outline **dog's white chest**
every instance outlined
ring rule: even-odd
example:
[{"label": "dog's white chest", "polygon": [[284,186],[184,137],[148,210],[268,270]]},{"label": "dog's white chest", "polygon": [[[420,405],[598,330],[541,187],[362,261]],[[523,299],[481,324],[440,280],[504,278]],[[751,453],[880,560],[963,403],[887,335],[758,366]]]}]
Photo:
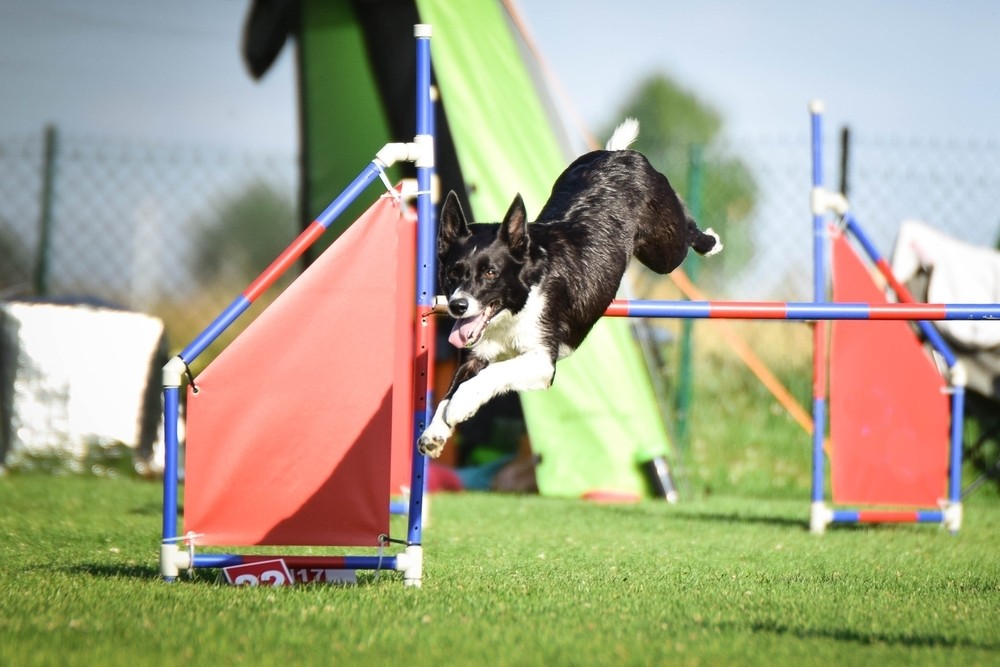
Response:
[{"label": "dog's white chest", "polygon": [[[545,299],[536,286],[531,288],[525,306],[515,315],[505,312],[496,316],[484,332],[482,340],[474,349],[474,354],[481,359],[492,362],[510,358],[543,348],[540,324],[540,319],[545,307]],[[565,356],[560,350],[560,357]]]}]

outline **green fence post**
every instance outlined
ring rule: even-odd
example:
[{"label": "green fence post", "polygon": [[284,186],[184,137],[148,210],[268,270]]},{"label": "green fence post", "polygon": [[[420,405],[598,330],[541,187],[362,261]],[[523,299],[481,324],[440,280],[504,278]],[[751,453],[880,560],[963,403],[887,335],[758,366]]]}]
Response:
[{"label": "green fence post", "polygon": [[[693,319],[683,319],[681,325],[680,353],[677,392],[675,397],[676,433],[679,446],[685,449],[689,446],[688,426],[690,406],[693,399],[693,342],[692,331],[694,323]],[[690,146],[687,203],[692,215],[696,220],[700,220],[702,209],[703,159],[703,147],[699,143]],[[692,281],[696,280],[699,264],[696,260],[684,263],[685,270]]]},{"label": "green fence post", "polygon": [[44,137],[44,148],[42,170],[42,185],[39,228],[39,238],[36,256],[34,276],[34,290],[36,296],[47,296],[49,288],[48,282],[51,235],[53,221],[54,187],[58,146],[58,135],[57,128],[52,124],[45,126]]}]

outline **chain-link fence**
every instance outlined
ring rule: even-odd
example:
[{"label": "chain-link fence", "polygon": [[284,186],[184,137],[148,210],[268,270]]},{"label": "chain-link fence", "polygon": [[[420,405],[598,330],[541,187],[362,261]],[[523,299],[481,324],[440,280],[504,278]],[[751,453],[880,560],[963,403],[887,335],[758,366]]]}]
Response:
[{"label": "chain-link fence", "polygon": [[161,316],[167,323],[171,344],[179,347],[209,323],[296,234],[297,167],[294,155],[245,152],[61,136],[51,129],[37,136],[0,140],[0,298],[37,297],[105,302]]},{"label": "chain-link fence", "polygon": [[[297,156],[80,138],[39,131],[38,136],[0,139],[0,297],[35,296],[96,298],[160,316],[166,321],[173,349],[184,345],[234,299],[296,234]],[[727,251],[740,261],[705,261],[701,277],[714,298],[809,300],[811,280],[810,160],[807,136],[733,140],[698,152],[683,150],[681,155],[701,155],[706,165],[737,161],[744,166],[734,178],[746,179],[742,203],[734,203],[732,192],[707,178],[696,205],[708,220],[721,219],[738,232],[727,242]],[[1000,228],[994,197],[1000,190],[1000,145],[991,141],[952,142],[858,137],[852,142],[846,183],[856,216],[887,255],[902,219],[919,218],[951,235],[974,244],[995,246]],[[839,188],[841,151],[838,137],[831,137],[826,150],[828,187]],[[692,184],[673,173],[690,167],[674,161],[664,168],[682,191]]]},{"label": "chain-link fence", "polygon": [[[964,142],[893,138],[871,138],[863,136],[850,137],[845,170],[841,137],[830,137],[824,148],[824,172],[827,189],[845,188],[854,214],[885,256],[890,256],[901,221],[918,219],[957,239],[979,246],[996,247],[1000,240],[1000,215],[993,203],[1000,186],[1000,144],[988,140]],[[749,235],[735,235],[748,247],[737,249],[736,256],[748,251],[749,256],[736,267],[721,265],[722,274],[707,261],[704,268],[715,298],[805,300],[811,299],[812,229],[808,201],[812,167],[807,136],[793,138],[781,137],[733,140],[711,150],[725,159],[742,161],[752,182],[753,205],[748,214],[728,215],[732,225],[744,227]],[[724,215],[732,203],[706,189],[701,206],[708,214]]]},{"label": "chain-link fence", "polygon": [[[217,317],[297,234],[298,169],[297,156],[68,137],[49,129],[32,137],[0,138],[0,301],[20,297],[108,302],[157,316],[165,322],[170,355],[177,352]],[[713,225],[723,233],[726,251],[708,260],[695,259],[686,266],[710,299],[807,301],[811,296],[812,219],[808,208],[811,173],[807,136],[739,139],[703,148],[682,146],[650,159],[667,174],[705,226]],[[1000,188],[1000,146],[992,141],[954,142],[859,137],[852,142],[846,175],[841,173],[841,141],[832,136],[825,146],[827,187],[838,188],[844,180],[856,216],[885,255],[890,254],[901,221],[917,218],[954,237],[979,246],[995,246],[1000,238],[1000,217],[992,200]],[[781,327],[779,336],[773,324],[744,322],[738,332],[787,384],[798,402],[809,404],[809,335],[806,327]],[[672,346],[657,373],[670,396],[691,396],[677,374],[688,364],[670,341],[686,340],[677,321],[656,321],[665,348]],[[757,468],[770,484],[774,470],[803,459],[796,448],[801,434],[793,433],[786,448],[764,447]],[[638,273],[636,298],[678,298],[678,292],[669,281]],[[733,439],[702,424],[690,460],[696,468],[707,443],[716,449]],[[699,353],[710,361],[733,356],[718,336],[697,335]],[[254,316],[249,312],[198,363],[204,364]],[[670,412],[680,434],[688,413],[679,400]],[[995,460],[995,450],[978,447],[985,465]],[[803,467],[796,474],[808,484],[808,472]],[[744,456],[742,439],[732,460]]]}]

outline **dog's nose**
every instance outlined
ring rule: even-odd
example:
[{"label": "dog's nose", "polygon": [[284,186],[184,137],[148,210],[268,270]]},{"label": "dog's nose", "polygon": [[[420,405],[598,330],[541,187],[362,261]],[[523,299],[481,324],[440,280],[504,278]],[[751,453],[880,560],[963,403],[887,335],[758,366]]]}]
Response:
[{"label": "dog's nose", "polygon": [[451,314],[458,317],[462,316],[467,311],[469,303],[467,299],[463,297],[458,297],[450,300],[448,304],[448,308]]}]

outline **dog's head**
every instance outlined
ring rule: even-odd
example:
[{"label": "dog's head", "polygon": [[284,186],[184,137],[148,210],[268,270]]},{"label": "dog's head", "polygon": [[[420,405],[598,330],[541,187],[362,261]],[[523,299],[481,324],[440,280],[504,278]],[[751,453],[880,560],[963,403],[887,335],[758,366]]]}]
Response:
[{"label": "dog's head", "polygon": [[502,222],[498,224],[469,224],[455,193],[451,191],[442,207],[437,244],[440,288],[448,299],[448,313],[457,320],[449,340],[458,347],[473,347],[479,342],[490,323],[499,316],[516,314],[526,303],[530,289],[524,269],[530,261],[530,248],[525,207],[520,195],[516,196]]}]

